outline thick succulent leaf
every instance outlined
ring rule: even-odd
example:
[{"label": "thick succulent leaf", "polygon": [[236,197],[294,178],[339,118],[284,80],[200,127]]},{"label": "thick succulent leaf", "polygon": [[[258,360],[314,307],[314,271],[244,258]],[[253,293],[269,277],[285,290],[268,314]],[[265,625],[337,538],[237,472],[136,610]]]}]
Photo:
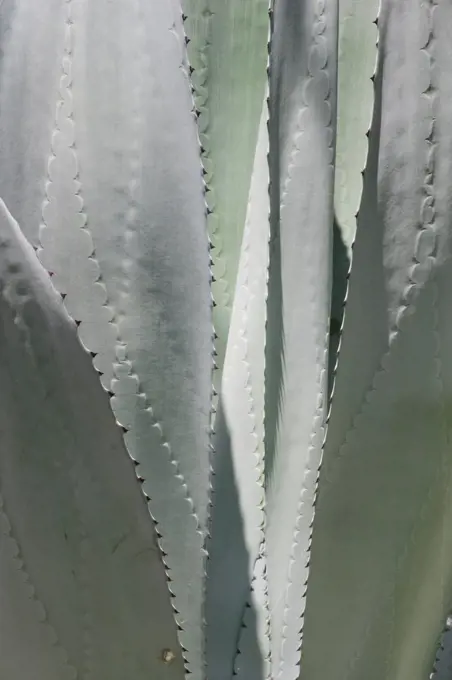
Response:
[{"label": "thick succulent leaf", "polygon": [[[338,71],[338,109],[334,198],[335,216],[333,235],[333,275],[328,370],[329,396],[334,388],[344,315],[352,256],[352,249],[355,244],[358,210],[361,204],[363,191],[363,172],[366,166],[368,151],[368,138],[374,102],[374,89],[372,79],[376,69],[378,31],[376,22],[379,6],[378,0],[371,0],[365,3],[354,0],[344,0],[339,3]],[[376,211],[365,216],[364,220],[375,219]],[[348,400],[343,399],[345,407]]]},{"label": "thick succulent leaf", "polygon": [[[339,353],[334,357],[330,348],[330,355],[332,362],[333,384],[332,405],[329,417],[321,475],[329,476],[330,467],[335,465],[337,451],[342,443],[346,432],[350,427],[380,364],[381,358],[389,347],[389,331],[387,313],[387,294],[385,288],[385,273],[383,263],[384,224],[379,211],[377,185],[381,117],[381,73],[378,72],[375,83],[375,109],[370,133],[369,154],[364,176],[362,201],[357,218],[358,228],[353,248],[353,263],[349,276],[346,293],[345,314],[342,319],[343,326],[339,341]],[[333,280],[333,286],[340,282],[343,294],[343,280],[338,277]],[[346,260],[343,243],[336,231],[336,238],[343,247],[342,256]],[[336,291],[336,309],[339,309],[339,297]],[[356,348],[359,341],[359,353]]]},{"label": "thick succulent leaf", "polygon": [[[209,552],[206,613],[207,623],[207,677],[220,680],[232,678],[238,637],[246,603],[250,597],[250,585],[263,540],[264,510],[263,444],[264,392],[264,352],[269,225],[267,105],[265,101],[261,121],[245,227],[220,397],[220,406],[213,443],[215,451],[214,458],[213,499]],[[268,616],[262,603],[253,603],[255,622],[246,631],[257,640],[244,639],[240,660],[254,652],[247,665],[247,678],[262,678],[262,665],[267,654],[266,623]]]},{"label": "thick succulent leaf", "polygon": [[[258,485],[265,485],[265,448],[264,444],[265,430],[264,424],[265,402],[265,335],[267,312],[267,292],[270,225],[268,146],[268,96],[264,105],[261,119],[254,173],[252,179],[243,247],[249,248],[248,283],[250,294],[247,312],[247,351],[250,373],[248,391],[253,404],[255,430],[258,441]],[[268,678],[271,672],[270,659],[270,625],[267,578],[267,566],[264,525],[265,515],[265,490],[260,500],[263,505],[262,510],[258,550],[253,554],[254,562],[249,600],[243,614],[238,645],[238,655],[235,662],[235,674],[238,679],[257,680],[261,677]],[[261,227],[258,234],[257,224],[265,224],[265,230]],[[244,495],[248,494],[244,488]]]},{"label": "thick succulent leaf", "polygon": [[299,676],[300,644],[315,484],[320,460],[326,401],[327,377],[327,340],[329,325],[332,233],[336,79],[337,2],[280,2],[275,4],[270,73],[270,171],[272,208],[268,313],[268,339],[266,361],[266,459],[268,582],[272,632],[272,677],[288,680]]},{"label": "thick succulent leaf", "polygon": [[377,27],[375,21],[378,14],[379,0],[340,0],[339,5],[337,136],[335,178],[335,212],[343,240],[349,252],[355,239],[356,227],[356,216],[361,203],[362,187],[362,172],[366,165],[368,141],[366,136],[369,130],[372,116],[374,92],[371,79],[375,71],[377,52]]},{"label": "thick succulent leaf", "polygon": [[[452,171],[451,167],[452,149],[452,130],[450,124],[452,113],[452,76],[450,68],[452,61],[452,42],[450,38],[452,30],[452,3],[431,1],[430,8],[429,24],[431,31],[430,61],[431,69],[431,95],[434,99],[434,122],[431,140],[431,145],[428,149],[428,161],[431,162],[431,153],[434,145],[434,167],[432,180],[434,181],[434,222],[437,240],[435,251],[436,255],[441,259],[448,257],[451,251],[450,241],[452,226],[452,194],[450,190]],[[447,281],[444,285],[447,292]],[[447,272],[446,268],[440,271]]]},{"label": "thick succulent leaf", "polygon": [[255,563],[249,601],[244,611],[238,645],[238,652],[235,663],[235,675],[239,678],[246,678],[258,680],[271,678],[270,622],[266,562],[266,555],[265,544],[262,544],[260,553]]},{"label": "thick succulent leaf", "polygon": [[431,226],[434,198],[430,188],[433,182],[434,148],[431,136],[435,134],[434,121],[436,114],[437,98],[433,86],[434,62],[432,24],[434,2],[413,3],[408,0],[385,0],[382,5],[381,21],[385,31],[383,50],[383,100],[379,170],[379,207],[384,223],[384,259],[388,291],[388,316],[392,335],[396,333],[400,318],[411,305],[416,294],[416,286],[427,279],[432,262],[430,256],[434,246],[434,236]]},{"label": "thick succulent leaf", "polygon": [[[432,282],[419,298],[415,314],[406,319],[404,329],[395,340],[342,448],[336,454],[340,461],[332,484],[320,477],[320,490],[314,527],[301,676],[310,680],[330,676],[349,679],[391,677],[401,680],[426,678],[437,629],[443,619],[446,596],[440,583],[451,583],[451,565],[452,538],[444,534],[451,517],[451,496],[443,475],[451,476],[451,465],[443,421],[443,392],[438,366],[437,317],[434,286]],[[325,655],[325,627],[336,632],[328,641],[329,654]]]},{"label": "thick succulent leaf", "polygon": [[[432,52],[433,62],[432,84],[436,90],[437,106],[435,112],[436,149],[434,174],[435,178],[435,223],[438,241],[437,255],[450,258],[451,253],[452,205],[450,188],[451,176],[450,160],[452,156],[452,132],[450,124],[452,113],[452,78],[450,74],[450,66],[452,58],[452,44],[450,38],[452,27],[452,6],[448,3],[440,2],[433,8],[431,26],[435,40]],[[452,362],[450,358],[450,347],[452,347],[452,332],[450,291],[452,290],[452,267],[449,259],[442,267],[438,275],[439,295],[439,325],[441,338],[440,351],[444,393],[443,416],[446,420],[447,454],[450,457],[452,425],[450,393],[452,392]],[[449,613],[441,640],[441,650],[437,656],[433,677],[437,680],[445,680],[452,676],[452,636],[450,612],[452,608],[452,592],[450,588],[446,592],[445,603]],[[439,556],[444,556],[444,551],[450,532],[450,509],[446,507],[444,522],[445,541],[438,550]],[[445,484],[450,486],[451,478],[445,476]],[[432,634],[429,630],[427,643],[432,642]],[[443,581],[439,581],[440,586],[444,587]],[[446,465],[444,471],[447,476]]]},{"label": "thick succulent leaf", "polygon": [[73,0],[66,4],[66,23],[61,22],[64,44],[54,128],[48,142],[50,151],[40,234],[40,257],[65,299],[66,308],[79,324],[79,335],[85,347],[95,354],[94,363],[110,393],[113,412],[125,431],[126,448],[137,463],[136,470],[162,535],[160,543],[170,575],[177,620],[189,670],[195,680],[203,676],[203,611],[205,568],[204,537],[207,525],[212,349],[210,278],[205,207],[199,150],[182,35],[182,16],[173,3],[137,0],[129,4]]},{"label": "thick succulent leaf", "polygon": [[[383,362],[384,370],[375,377],[374,386],[343,448],[337,454],[342,462],[331,488],[326,483],[321,490],[315,525],[305,630],[305,655],[302,666],[303,678],[322,677],[333,670],[339,677],[366,677],[423,678],[428,670],[435,637],[451,593],[451,543],[447,528],[451,519],[450,474],[450,451],[446,441],[443,418],[444,387],[438,377],[438,347],[435,332],[435,291],[430,291],[416,315],[416,321],[405,329],[389,357]],[[324,653],[324,626],[340,625],[341,629],[326,661]],[[331,563],[337,570],[331,579]],[[350,613],[343,614],[347,602]],[[407,377],[415,372],[415,380]]]},{"label": "thick succulent leaf", "polygon": [[[423,228],[421,211],[428,192],[423,183],[427,174],[421,175],[420,170],[430,149],[430,142],[421,132],[428,133],[428,122],[424,121],[423,128],[412,124],[411,101],[423,110],[425,80],[420,79],[424,66],[425,50],[419,49],[425,42],[425,23],[429,17],[417,7],[416,11],[409,10],[410,36],[404,34],[404,41],[399,41],[398,34],[407,17],[402,3],[392,5],[387,1],[379,21],[382,59],[381,68],[376,80],[376,108],[370,138],[370,154],[366,169],[362,204],[358,217],[359,226],[348,293],[345,322],[336,377],[335,393],[325,449],[325,469],[334,464],[335,455],[372,381],[373,376],[390,342],[398,332],[398,324],[417,294],[418,282],[422,282],[430,265],[432,247],[431,230]],[[407,95],[400,101],[394,98],[395,82],[400,84],[399,96]],[[416,247],[419,242],[421,247],[419,253],[422,263],[416,265]],[[356,352],[356,338],[360,339],[361,352]],[[405,118],[396,128],[394,117]],[[400,145],[405,134],[405,148],[402,153]],[[405,226],[404,230],[397,220],[399,216]],[[421,239],[418,233],[421,228],[424,233]],[[391,143],[391,133],[395,138],[395,144]],[[411,148],[416,133],[416,144]]]},{"label": "thick succulent leaf", "polygon": [[49,140],[53,124],[58,93],[58,79],[63,47],[64,0],[46,0],[38,3],[33,0],[3,0],[0,7],[0,194],[20,224],[26,236],[34,245],[38,245],[38,234],[41,217],[40,208],[44,195],[44,187],[49,149]]},{"label": "thick succulent leaf", "polygon": [[[0,378],[0,451],[1,635],[0,676],[13,680],[31,677],[41,680],[92,677],[102,680],[155,677],[181,680],[185,675],[155,530],[120,434],[88,354],[80,347],[74,322],[68,317],[60,297],[4,203],[0,201]],[[165,649],[173,655],[172,664],[164,664]]]},{"label": "thick succulent leaf", "polygon": [[[303,648],[302,677],[309,680],[333,675],[350,679],[390,677],[399,680],[426,678],[430,670],[437,636],[452,601],[452,543],[450,527],[452,509],[449,405],[452,391],[452,325],[450,320],[452,273],[450,254],[450,125],[450,73],[445,66],[450,54],[450,7],[428,3],[421,5],[387,0],[381,17],[382,79],[381,144],[377,184],[374,147],[371,152],[358,231],[338,374],[321,475],[314,533]],[[376,193],[377,219],[366,221],[368,181]],[[372,321],[375,337],[373,344],[367,341],[366,319],[375,308],[379,316]],[[324,652],[325,626],[336,631],[326,656]],[[370,147],[378,136],[380,95]],[[357,352],[359,320],[366,339]],[[371,279],[366,288],[362,274],[366,261]],[[364,231],[374,230],[372,240]]]},{"label": "thick succulent leaf", "polygon": [[190,41],[188,47],[196,107],[199,112],[198,120],[207,187],[206,199],[212,211],[208,220],[210,237],[213,245],[212,255],[215,280],[212,288],[215,301],[214,318],[215,330],[218,336],[216,343],[217,363],[220,368],[224,359],[236,281],[260,116],[266,81],[268,23],[268,0],[182,0],[185,16],[185,28]]}]

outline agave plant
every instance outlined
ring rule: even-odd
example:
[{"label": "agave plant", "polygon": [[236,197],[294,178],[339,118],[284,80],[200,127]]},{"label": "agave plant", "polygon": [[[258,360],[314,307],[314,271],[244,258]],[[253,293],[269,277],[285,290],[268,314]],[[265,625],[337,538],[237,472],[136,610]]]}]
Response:
[{"label": "agave plant", "polygon": [[451,677],[452,537],[452,204],[452,2],[445,0],[272,0],[175,0],[0,0],[0,677],[5,680],[233,680],[445,680]]}]

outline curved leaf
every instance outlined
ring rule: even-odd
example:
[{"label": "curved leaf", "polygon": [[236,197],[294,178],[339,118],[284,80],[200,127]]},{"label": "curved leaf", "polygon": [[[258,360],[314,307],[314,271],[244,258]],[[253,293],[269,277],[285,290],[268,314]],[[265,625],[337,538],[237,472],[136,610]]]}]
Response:
[{"label": "curved leaf", "polygon": [[213,272],[215,279],[212,288],[215,301],[214,322],[217,335],[216,347],[218,368],[223,365],[234,296],[254,158],[258,135],[260,112],[266,84],[268,17],[268,0],[228,0],[182,0],[186,17],[185,26],[189,40],[188,48],[196,106],[199,113],[198,120],[207,188],[206,200],[212,211],[208,218],[209,232],[212,243]]},{"label": "curved leaf", "polygon": [[58,97],[58,79],[63,50],[63,33],[61,28],[64,23],[66,0],[47,0],[37,3],[32,0],[4,0],[0,5],[0,149],[0,194],[21,225],[25,235],[37,247],[41,214],[40,210],[45,191],[44,185],[49,151],[49,140],[54,122],[55,108]]},{"label": "curved leaf", "polygon": [[[449,190],[450,182],[450,95],[450,74],[444,66],[450,53],[450,7],[433,3],[420,4],[386,1],[381,15],[382,85],[381,145],[376,176],[376,148],[370,152],[369,195],[374,191],[375,219],[363,220],[373,201],[366,198],[359,221],[357,244],[350,286],[352,306],[348,305],[330,426],[325,445],[325,464],[320,476],[306,614],[302,669],[307,680],[331,676],[350,679],[391,677],[397,680],[424,679],[430,670],[437,633],[451,604],[452,586],[450,522],[452,512],[449,405],[452,391],[450,300],[451,283]],[[324,652],[324,625],[336,631],[326,656]],[[357,352],[360,324],[366,340]],[[376,334],[373,343],[368,342],[369,321]],[[370,139],[379,136],[379,116]],[[366,260],[370,279],[363,285]],[[376,308],[378,316],[372,320],[369,313]]]},{"label": "curved leaf", "polygon": [[[302,666],[304,678],[315,679],[334,672],[337,678],[371,678],[392,677],[402,680],[425,677],[437,628],[444,614],[446,594],[438,583],[451,583],[450,557],[452,545],[444,530],[450,520],[451,496],[444,479],[445,469],[449,480],[451,471],[447,458],[442,407],[444,396],[438,371],[437,316],[433,283],[419,296],[415,313],[406,319],[404,329],[394,342],[341,449],[335,453],[338,459],[333,480],[320,477],[320,490],[315,521],[305,624]],[[336,631],[329,641],[329,654],[324,653],[325,626]]]},{"label": "curved leaf", "polygon": [[[264,386],[263,382],[268,246],[269,229],[268,220],[267,107],[265,101],[261,120],[259,137],[251,186],[235,296],[224,368],[219,410],[213,442],[215,450],[213,488],[213,501],[209,553],[206,612],[207,622],[207,649],[208,675],[212,678],[232,678],[234,661],[244,608],[250,597],[250,584],[264,537],[263,419],[264,411]],[[240,650],[242,660],[257,644],[256,658],[247,664],[247,678],[261,677],[261,668],[268,653],[265,603],[258,603],[254,610],[256,624],[247,629],[254,642],[244,640]],[[221,609],[222,617],[216,614]]]},{"label": "curved leaf", "polygon": [[[160,552],[157,546],[155,530],[138,487],[133,468],[87,352],[79,344],[74,323],[65,312],[62,301],[5,205],[0,201],[0,277],[3,284],[0,299],[0,398],[1,440],[0,473],[1,485],[0,532],[2,568],[0,582],[2,650],[0,672],[3,677],[20,680],[26,675],[41,680],[84,677],[115,680],[126,677],[145,678],[152,676],[180,680],[184,674]],[[166,648],[172,651],[174,662],[166,667],[161,654]]]},{"label": "curved leaf", "polygon": [[360,206],[362,191],[362,173],[366,165],[368,141],[366,136],[369,130],[372,116],[374,91],[371,79],[375,73],[377,52],[377,31],[376,21],[378,14],[380,0],[368,0],[364,2],[357,0],[342,0],[339,4],[338,73],[337,136],[335,178],[335,208],[336,216],[343,240],[349,252],[355,239],[356,229],[356,216]]},{"label": "curved leaf", "polygon": [[275,4],[270,73],[270,170],[272,210],[268,310],[268,339],[266,359],[266,457],[268,580],[271,622],[272,677],[287,680],[298,677],[305,584],[308,568],[314,492],[321,452],[327,393],[327,344],[329,327],[335,126],[337,20],[337,3],[333,0],[324,2],[279,2]]},{"label": "curved leaf", "polygon": [[55,122],[52,138],[42,222],[40,259],[53,274],[54,283],[65,296],[65,304],[79,325],[79,335],[109,391],[114,415],[125,430],[125,442],[160,532],[181,641],[193,680],[203,677],[204,647],[202,628],[205,572],[204,538],[207,525],[212,352],[210,277],[204,196],[198,142],[189,86],[180,17],[173,4],[137,0],[129,4],[71,0],[66,6],[68,14],[61,28],[65,38]]}]

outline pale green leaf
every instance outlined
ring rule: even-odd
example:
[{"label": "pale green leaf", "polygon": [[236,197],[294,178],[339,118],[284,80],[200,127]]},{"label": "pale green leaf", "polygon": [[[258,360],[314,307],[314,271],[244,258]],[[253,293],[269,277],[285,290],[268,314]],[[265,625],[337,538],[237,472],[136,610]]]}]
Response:
[{"label": "pale green leaf", "polygon": [[[377,81],[377,103],[356,244],[337,379],[319,486],[305,624],[301,678],[308,680],[324,678],[420,680],[429,677],[436,639],[452,600],[452,541],[449,528],[452,515],[450,440],[451,425],[452,357],[450,226],[450,74],[445,66],[450,56],[451,9],[445,4],[385,1],[380,19],[381,68]],[[329,654],[324,655],[325,627],[336,632],[329,640]]]},{"label": "pale green leaf", "polygon": [[212,213],[208,219],[210,237],[214,246],[212,252],[215,281],[212,288],[216,306],[214,312],[215,329],[218,336],[216,343],[218,367],[223,364],[234,295],[252,171],[262,104],[266,83],[268,20],[268,0],[183,0],[182,4],[186,15],[185,27],[190,41],[188,45],[190,64],[194,70],[192,77],[196,107],[199,111],[198,124],[206,174],[207,193],[206,198]]},{"label": "pale green leaf", "polygon": [[299,670],[302,622],[308,565],[315,484],[320,461],[327,393],[327,349],[330,303],[336,91],[337,2],[330,0],[325,2],[279,2],[275,3],[270,74],[270,169],[272,208],[268,312],[268,348],[266,356],[266,461],[268,582],[271,624],[272,677],[283,680],[296,680]]},{"label": "pale green leaf", "polygon": [[54,122],[64,37],[63,31],[66,2],[62,0],[48,0],[36,2],[32,0],[4,0],[0,6],[0,194],[20,224],[25,235],[36,247],[41,216],[40,208],[44,195],[44,185],[49,155],[49,140]]},{"label": "pale green leaf", "polygon": [[204,654],[203,616],[205,576],[205,540],[209,490],[209,439],[211,396],[212,342],[210,278],[206,219],[199,148],[188,77],[180,11],[171,3],[137,0],[127,4],[102,1],[91,3],[73,0],[65,5],[69,15],[59,28],[64,36],[64,52],[58,77],[59,97],[52,134],[48,139],[50,157],[42,213],[40,258],[65,298],[67,309],[79,324],[79,335],[85,347],[95,354],[94,363],[111,398],[111,404],[118,422],[125,430],[125,442],[149,501],[149,510],[158,524],[180,629],[179,636],[193,680],[203,678]]},{"label": "pale green leaf", "polygon": [[355,239],[356,227],[356,215],[360,206],[362,190],[362,172],[365,168],[367,155],[367,133],[370,127],[373,107],[373,84],[371,79],[375,72],[377,52],[377,27],[375,23],[379,8],[380,0],[339,0],[339,10],[337,136],[335,177],[335,212],[342,237],[349,252]]},{"label": "pale green leaf", "polygon": [[[213,677],[231,679],[234,668],[234,659],[245,607],[250,598],[250,585],[264,538],[264,453],[263,449],[264,431],[264,357],[269,225],[267,104],[265,100],[262,113],[249,199],[220,396],[220,410],[213,439],[214,453],[213,504],[208,569],[206,614],[207,618],[207,673]],[[266,631],[267,614],[264,602],[253,602],[254,624],[247,627],[248,636],[241,641],[239,661],[257,654],[247,662],[247,679],[260,678],[268,646]]]},{"label": "pale green leaf", "polygon": [[[0,201],[0,386],[0,516],[1,572],[0,583],[2,652],[0,656],[0,675],[7,679],[66,680],[90,676],[103,680],[158,677],[181,680],[184,673],[161,555],[157,545],[155,530],[105,394],[92,367],[91,360],[78,341],[75,324],[66,313],[60,296],[4,204]],[[172,665],[166,668],[161,653],[167,648],[175,655]]]},{"label": "pale green leaf", "polygon": [[[368,393],[341,448],[335,451],[336,465],[328,477],[322,469],[314,530],[305,624],[301,677],[312,680],[330,675],[347,679],[392,677],[401,680],[426,678],[437,630],[444,617],[452,583],[451,560],[452,538],[447,530],[452,510],[449,480],[452,472],[445,433],[443,375],[438,372],[438,313],[435,309],[436,288],[432,281],[419,297],[414,315],[406,318],[404,327],[385,356]],[[328,655],[325,654],[325,627],[336,632],[328,640]]]}]

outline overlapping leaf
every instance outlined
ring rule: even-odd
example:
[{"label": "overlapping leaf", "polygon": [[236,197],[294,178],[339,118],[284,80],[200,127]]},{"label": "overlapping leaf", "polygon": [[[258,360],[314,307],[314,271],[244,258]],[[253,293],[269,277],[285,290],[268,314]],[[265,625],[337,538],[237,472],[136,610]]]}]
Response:
[{"label": "overlapping leaf", "polygon": [[270,69],[270,131],[271,231],[268,313],[268,341],[266,359],[266,461],[268,582],[271,625],[272,677],[287,680],[297,677],[300,657],[300,644],[315,484],[320,460],[326,404],[327,349],[330,301],[336,94],[337,2],[280,2],[275,4]]},{"label": "overlapping leaf", "polygon": [[[0,664],[7,680],[69,678],[182,677],[183,671],[161,560],[165,563],[185,666],[192,680],[297,680],[382,680],[423,680],[431,669],[436,640],[452,601],[452,501],[451,432],[452,348],[450,236],[452,8],[448,0],[383,0],[379,23],[380,59],[368,162],[365,171],[377,41],[377,0],[277,0],[272,7],[268,134],[266,128],[267,0],[135,0],[112,3],[108,0],[5,0],[0,5],[0,191],[51,277],[52,284],[15,222],[1,203],[0,237],[1,451],[0,488],[2,634],[6,641]],[[219,405],[210,455],[213,345],[211,293],[213,297]],[[314,505],[330,389],[335,383],[313,531]],[[157,526],[160,551],[118,425]],[[447,673],[447,650],[437,657],[434,678]],[[95,373],[75,334],[92,356]],[[65,313],[53,283],[78,329]],[[338,56],[338,103],[336,115],[336,64]],[[354,248],[349,287],[346,272]]]},{"label": "overlapping leaf", "polygon": [[[109,393],[116,418],[125,431],[125,441],[162,536],[160,541],[169,573],[181,640],[193,678],[202,678],[204,659],[202,630],[205,568],[204,540],[207,522],[212,349],[210,281],[206,219],[198,141],[189,85],[180,13],[172,3],[148,2],[117,3],[69,1],[60,3],[48,27],[43,27],[41,39],[53,42],[54,20],[58,54],[52,53],[56,95],[50,98],[53,110],[45,113],[47,130],[40,130],[38,156],[46,161],[38,178],[41,202],[32,202],[33,222],[39,224],[39,256],[65,300],[66,307],[78,324],[78,331]],[[18,27],[16,39],[24,45],[33,28],[27,21],[22,33]],[[36,177],[32,175],[23,190],[35,191]],[[24,105],[23,115],[32,119],[36,110]],[[19,162],[26,166],[27,155],[18,151]]]},{"label": "overlapping leaf", "polygon": [[206,200],[212,211],[208,218],[209,234],[214,247],[212,251],[214,280],[212,289],[216,305],[214,312],[215,329],[218,336],[216,343],[218,367],[223,364],[233,303],[241,247],[262,104],[266,83],[268,20],[268,0],[229,0],[183,0],[190,64],[193,70],[192,79],[196,106],[199,112],[198,120],[207,188]]},{"label": "overlapping leaf", "polygon": [[[116,680],[124,677],[147,678],[151,675],[181,680],[184,672],[155,531],[117,427],[89,357],[79,343],[74,322],[68,316],[58,293],[2,201],[0,205],[0,357],[1,386],[0,395],[1,440],[0,471],[0,509],[2,577],[0,583],[2,652],[0,660],[0,674],[12,680],[21,680],[25,676],[42,680],[84,677]],[[162,655],[165,650],[171,650],[174,662],[166,667]]]},{"label": "overlapping leaf", "polygon": [[379,0],[371,0],[364,2],[357,0],[340,0],[339,5],[338,73],[337,145],[336,150],[335,185],[335,212],[343,240],[349,251],[355,239],[356,227],[356,215],[360,206],[362,190],[362,172],[366,165],[368,141],[366,136],[370,126],[373,108],[373,85],[371,80],[376,68],[377,19],[379,7]]},{"label": "overlapping leaf", "polygon": [[[252,600],[253,625],[248,625],[240,644],[239,666],[249,679],[262,677],[268,653],[267,611],[264,602],[256,600],[249,586],[262,568],[262,546],[264,538],[264,431],[264,352],[266,305],[266,290],[269,226],[267,148],[267,105],[265,101],[262,115],[250,192],[243,242],[220,396],[220,408],[213,440],[215,455],[211,533],[209,544],[209,559],[206,615],[207,619],[207,656],[209,678],[232,678],[239,633],[245,614],[245,606]],[[225,618],[215,616],[220,609]],[[260,582],[255,588],[266,587]]]},{"label": "overlapping leaf", "polygon": [[[377,84],[378,103],[371,136],[371,151],[365,182],[336,387],[325,451],[325,464],[320,477],[319,499],[314,527],[311,576],[309,581],[301,677],[311,679],[328,677],[419,679],[428,677],[437,636],[450,604],[452,589],[450,523],[452,510],[449,405],[451,385],[450,326],[450,224],[449,209],[450,163],[444,162],[443,149],[449,149],[450,77],[445,66],[451,48],[446,36],[451,24],[448,3],[412,3],[386,1],[380,19],[381,69]],[[329,642],[329,655],[324,654],[324,626],[336,632]],[[359,347],[361,327],[365,339]]]}]

